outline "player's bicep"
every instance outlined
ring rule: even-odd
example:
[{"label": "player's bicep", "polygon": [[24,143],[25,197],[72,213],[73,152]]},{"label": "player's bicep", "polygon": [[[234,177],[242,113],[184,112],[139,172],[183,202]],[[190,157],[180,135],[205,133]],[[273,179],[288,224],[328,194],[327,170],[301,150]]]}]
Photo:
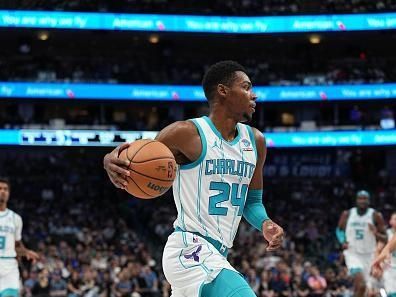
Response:
[{"label": "player's bicep", "polygon": [[189,163],[195,161],[199,156],[201,152],[201,141],[197,129],[194,124],[190,121],[178,121],[166,127],[158,133],[155,139],[161,142],[167,146],[171,151],[175,157],[177,163],[182,164]]},{"label": "player's bicep", "polygon": [[340,230],[344,230],[346,229],[346,225],[349,214],[349,212],[347,211],[343,211],[343,212],[340,217],[339,220],[338,224],[338,228],[342,229]]},{"label": "player's bicep", "polygon": [[267,152],[265,140],[264,135],[258,130],[254,128],[252,128],[253,130],[256,144],[257,154],[257,158],[256,167],[249,186],[249,189],[262,189],[263,187],[263,169],[266,157]]},{"label": "player's bicep", "polygon": [[385,234],[386,234],[386,231],[385,222],[381,213],[379,212],[375,212],[374,217],[375,223],[377,228],[380,233]]},{"label": "player's bicep", "polygon": [[180,122],[176,122],[174,123],[169,125],[160,131],[155,138],[155,140],[159,141],[166,145],[172,152],[174,155],[178,153],[177,139],[178,133],[178,126]]}]

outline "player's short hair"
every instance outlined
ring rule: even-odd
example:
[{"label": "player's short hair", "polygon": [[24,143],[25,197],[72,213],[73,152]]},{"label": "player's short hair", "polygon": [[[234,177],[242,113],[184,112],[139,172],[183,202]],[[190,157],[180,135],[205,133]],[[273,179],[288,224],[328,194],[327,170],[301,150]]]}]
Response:
[{"label": "player's short hair", "polygon": [[10,182],[8,178],[6,177],[1,177],[0,175],[0,183],[4,183],[7,184],[10,189]]},{"label": "player's short hair", "polygon": [[202,82],[203,89],[206,97],[209,103],[213,100],[213,95],[216,88],[218,84],[230,85],[235,78],[235,72],[240,71],[247,73],[246,69],[238,63],[230,60],[221,61],[211,65],[204,75]]}]

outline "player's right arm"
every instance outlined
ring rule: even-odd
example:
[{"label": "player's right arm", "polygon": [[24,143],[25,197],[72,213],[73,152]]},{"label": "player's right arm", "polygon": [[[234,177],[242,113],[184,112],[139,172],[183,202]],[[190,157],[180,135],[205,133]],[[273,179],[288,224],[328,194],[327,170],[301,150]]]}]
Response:
[{"label": "player's right arm", "polygon": [[24,257],[28,260],[33,262],[34,264],[40,258],[38,254],[30,249],[26,248],[22,241],[22,234],[23,224],[22,219],[19,215],[15,215],[15,227],[16,225],[15,232],[15,250],[18,257]]},{"label": "player's right arm", "polygon": [[346,226],[349,214],[349,212],[348,210],[344,210],[340,217],[336,231],[336,233],[337,239],[342,246],[343,249],[347,249],[348,248],[348,244],[346,240],[346,233],[345,235]]},{"label": "player's right arm", "polygon": [[[201,141],[196,126],[190,121],[178,121],[166,127],[158,133],[155,139],[163,143],[170,149],[174,156],[177,163],[180,164],[185,164],[190,163],[198,159],[202,149],[201,146]],[[118,188],[124,189],[127,185],[127,181],[126,177],[130,175],[129,171],[127,170],[127,166],[129,166],[129,162],[118,158],[119,152],[129,146],[129,143],[124,143],[115,148],[113,151],[105,155],[103,162],[104,162],[104,167],[112,183]]]}]

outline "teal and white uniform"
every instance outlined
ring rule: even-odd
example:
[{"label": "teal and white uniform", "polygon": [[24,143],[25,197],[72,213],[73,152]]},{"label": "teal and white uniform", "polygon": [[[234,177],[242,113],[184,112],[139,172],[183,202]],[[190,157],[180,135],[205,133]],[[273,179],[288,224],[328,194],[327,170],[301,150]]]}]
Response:
[{"label": "teal and white uniform", "polygon": [[0,296],[18,296],[19,288],[19,275],[18,264],[16,258],[15,241],[21,241],[22,225],[22,221],[21,217],[10,209],[6,209],[5,211],[0,211]]},{"label": "teal and white uniform", "polygon": [[348,249],[344,250],[345,261],[351,275],[361,271],[368,282],[369,288],[372,281],[373,281],[370,276],[370,267],[375,255],[376,245],[376,239],[374,234],[369,230],[369,224],[375,225],[374,218],[375,209],[368,208],[365,214],[359,215],[356,206],[355,208],[350,209],[346,227],[346,240],[348,243]]},{"label": "teal and white uniform", "polygon": [[[388,295],[395,296],[396,296],[396,252],[395,250],[392,254],[391,260],[390,267],[384,271],[384,281],[385,289]],[[388,240],[390,241],[394,234],[395,234],[395,230],[391,228],[390,227],[387,231]]]},{"label": "teal and white uniform", "polygon": [[172,286],[172,297],[186,296],[191,297],[199,297],[202,286],[213,281],[223,268],[236,271],[229,263],[226,258],[228,251],[232,246],[242,215],[250,182],[256,166],[257,158],[257,152],[252,127],[239,123],[237,125],[237,135],[234,140],[229,142],[224,139],[208,117],[195,118],[191,120],[196,126],[200,136],[202,145],[202,151],[200,157],[193,163],[180,166],[173,187],[173,193],[178,213],[177,218],[174,223],[175,232],[169,236],[163,255],[163,264],[165,276]]}]

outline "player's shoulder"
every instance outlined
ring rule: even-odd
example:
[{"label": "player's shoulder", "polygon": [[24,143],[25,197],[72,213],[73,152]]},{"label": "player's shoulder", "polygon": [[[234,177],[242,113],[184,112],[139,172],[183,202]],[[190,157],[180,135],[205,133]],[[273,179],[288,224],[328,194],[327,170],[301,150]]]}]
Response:
[{"label": "player's shoulder", "polygon": [[181,135],[188,134],[197,133],[197,130],[195,125],[192,120],[186,120],[184,121],[177,121],[165,127],[162,131],[177,135]]},{"label": "player's shoulder", "polygon": [[22,217],[17,213],[14,211],[10,209],[9,210],[10,213],[9,213],[15,220],[19,220],[22,221]]},{"label": "player's shoulder", "polygon": [[349,216],[351,212],[352,212],[354,208],[349,208],[351,209],[347,209],[342,212],[342,215],[345,216]]}]

